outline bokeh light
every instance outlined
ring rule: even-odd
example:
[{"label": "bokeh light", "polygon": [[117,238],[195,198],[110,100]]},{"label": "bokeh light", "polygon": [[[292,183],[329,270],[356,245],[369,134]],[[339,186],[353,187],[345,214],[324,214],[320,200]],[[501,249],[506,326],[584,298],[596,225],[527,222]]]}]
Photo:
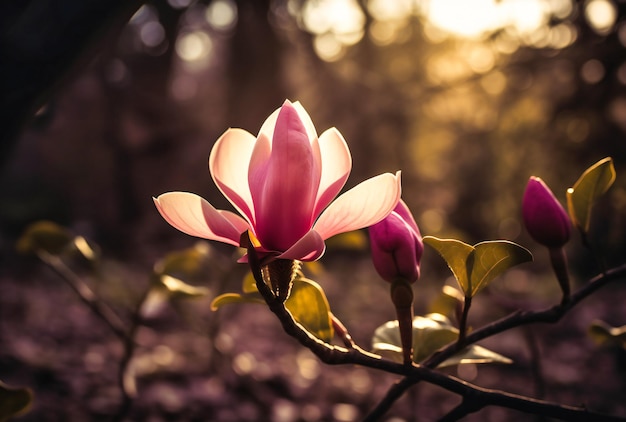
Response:
[{"label": "bokeh light", "polygon": [[179,36],[176,42],[176,53],[185,63],[197,69],[203,69],[208,63],[211,57],[213,50],[213,42],[210,36],[205,31],[195,31],[179,35]]},{"label": "bokeh light", "polygon": [[205,17],[210,26],[215,29],[222,31],[229,31],[233,29],[237,20],[237,9],[235,3],[231,0],[215,0],[210,3],[205,12]]},{"label": "bokeh light", "polygon": [[590,0],[585,3],[584,16],[594,30],[600,34],[607,34],[613,27],[617,18],[617,9],[613,2],[609,0]]}]

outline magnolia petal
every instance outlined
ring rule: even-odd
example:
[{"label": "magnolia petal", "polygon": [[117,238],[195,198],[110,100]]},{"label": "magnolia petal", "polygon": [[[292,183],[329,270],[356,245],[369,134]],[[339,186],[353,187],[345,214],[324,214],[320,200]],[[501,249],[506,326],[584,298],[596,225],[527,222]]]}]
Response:
[{"label": "magnolia petal", "polygon": [[246,217],[252,225],[254,221],[254,209],[248,183],[248,167],[256,142],[255,136],[242,129],[230,128],[216,141],[209,158],[209,169],[215,183],[224,195],[242,215]]},{"label": "magnolia petal", "polygon": [[281,259],[291,259],[305,261],[312,261],[316,260],[322,256],[325,250],[325,246],[324,241],[320,234],[314,230],[311,230],[286,251],[277,257]]},{"label": "magnolia petal", "polygon": [[418,236],[422,236],[416,222],[410,210],[404,201],[401,198],[394,210],[415,232]]},{"label": "magnolia petal", "polygon": [[352,165],[352,161],[350,152],[346,142],[340,132],[335,128],[330,128],[323,133],[319,138],[319,146],[321,155],[322,171],[320,183],[313,216],[319,215],[324,208],[334,199],[343,187],[350,173]]},{"label": "magnolia petal", "polygon": [[[313,153],[311,144],[307,137],[306,130],[296,110],[286,102],[280,112],[277,120],[269,159],[257,168],[251,170],[248,178],[255,209],[256,220],[254,226],[256,235],[263,246],[271,250],[284,251],[288,249],[310,230],[314,219],[313,212],[321,171]],[[259,139],[263,139],[266,133],[262,133]]]},{"label": "magnolia petal", "polygon": [[253,192],[263,192],[265,181],[267,177],[268,165],[272,149],[271,140],[267,138],[265,133],[261,133],[258,137],[250,159],[248,174],[248,183],[250,190],[251,196],[254,202],[254,196]]},{"label": "magnolia petal", "polygon": [[266,134],[262,133],[258,137],[250,159],[248,174],[248,183],[251,195],[254,201],[254,196],[253,192],[263,192],[265,181],[267,177],[268,165],[272,149],[271,140],[267,138]]},{"label": "magnolia petal", "polygon": [[317,139],[317,133],[315,127],[309,114],[304,108],[299,101],[297,101],[291,104],[296,110],[306,130],[309,140]]},{"label": "magnolia petal", "polygon": [[248,225],[241,217],[227,211],[219,211],[204,199],[197,195],[186,192],[168,192],[153,199],[158,211],[167,222],[177,229],[189,235],[227,243],[232,245],[239,246],[240,233],[246,230],[241,230],[245,225],[246,229]]},{"label": "magnolia petal", "polygon": [[369,226],[380,221],[388,215],[398,203],[401,193],[400,171],[395,174],[385,173],[369,179],[361,183],[343,194],[330,204],[328,208],[322,213],[313,228],[325,239],[337,234],[354,230]]},{"label": "magnolia petal", "polygon": [[223,217],[231,223],[240,234],[250,229],[249,223],[238,215],[232,212],[225,210],[217,210]]},{"label": "magnolia petal", "polygon": [[293,107],[296,111],[305,128],[308,139],[311,140],[317,138],[317,133],[314,125],[309,115],[299,101],[292,103],[286,99],[282,106],[274,111],[264,122],[259,132],[259,136],[264,133],[269,139],[272,139],[278,116],[282,107],[286,105]]}]

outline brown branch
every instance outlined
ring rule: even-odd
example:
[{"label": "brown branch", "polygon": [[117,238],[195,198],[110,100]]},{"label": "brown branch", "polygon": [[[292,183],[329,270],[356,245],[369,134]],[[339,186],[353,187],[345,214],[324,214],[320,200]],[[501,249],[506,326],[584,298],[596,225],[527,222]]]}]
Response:
[{"label": "brown branch", "polygon": [[102,302],[93,291],[74,271],[69,268],[61,258],[44,251],[38,251],[37,256],[58,274],[90,309],[111,329],[120,340],[125,341],[129,338],[124,323],[116,313]]},{"label": "brown branch", "polygon": [[345,348],[351,349],[357,347],[357,346],[347,329],[341,321],[331,312],[329,311],[333,327],[337,336],[341,339],[344,344]]},{"label": "brown branch", "polygon": [[569,311],[576,305],[583,300],[605,285],[614,280],[626,276],[626,264],[607,271],[603,274],[597,276],[592,279],[583,287],[570,297],[569,301],[555,305],[549,308],[538,311],[517,311],[501,319],[487,325],[467,335],[464,342],[451,344],[437,352],[423,363],[423,365],[431,368],[435,368],[441,363],[461,350],[465,347],[484,339],[516,327],[536,323],[553,323],[557,322]]},{"label": "brown branch", "polygon": [[150,284],[137,303],[132,318],[128,335],[124,341],[124,348],[123,355],[118,370],[118,383],[122,396],[122,401],[112,422],[124,421],[130,411],[137,392],[135,375],[130,364],[131,364],[137,343],[136,342],[137,333],[143,324],[143,319],[142,310],[152,290],[152,284]]},{"label": "brown branch", "polygon": [[471,293],[465,295],[463,304],[463,308],[461,316],[459,323],[459,335],[457,343],[461,344],[465,342],[467,331],[467,326],[469,311],[472,302],[472,298]]},{"label": "brown branch", "polygon": [[[481,340],[516,327],[537,323],[555,323],[577,304],[611,281],[626,275],[626,265],[622,265],[595,277],[570,297],[569,301],[554,306],[541,311],[518,311],[479,329],[469,334],[462,343],[457,342],[444,347],[421,364],[430,368],[435,368],[444,361],[464,348]],[[371,413],[382,416],[405,391],[420,380],[405,378],[390,389],[385,397]]]},{"label": "brown branch", "polygon": [[[377,355],[367,352],[356,345],[352,348],[346,348],[325,343],[311,334],[295,321],[280,299],[276,298],[262,278],[260,262],[254,248],[248,244],[248,260],[259,291],[273,313],[277,316],[285,332],[296,339],[304,346],[308,348],[325,363],[333,365],[344,364],[354,364],[404,376],[405,378],[392,387],[385,398],[374,411],[365,419],[371,421],[377,420],[410,386],[422,381],[434,384],[463,397],[463,402],[472,403],[472,408],[456,410],[469,413],[490,405],[495,405],[533,414],[543,415],[570,421],[625,421],[626,419],[599,414],[580,407],[567,406],[495,390],[486,389],[436,371],[429,367],[418,365],[409,366],[384,359]],[[621,275],[626,272],[626,265],[619,271],[615,271]],[[613,273],[606,276],[610,278],[617,278],[618,274]],[[473,338],[472,334],[467,336],[467,341]],[[579,301],[583,298],[576,296],[575,300]]]}]

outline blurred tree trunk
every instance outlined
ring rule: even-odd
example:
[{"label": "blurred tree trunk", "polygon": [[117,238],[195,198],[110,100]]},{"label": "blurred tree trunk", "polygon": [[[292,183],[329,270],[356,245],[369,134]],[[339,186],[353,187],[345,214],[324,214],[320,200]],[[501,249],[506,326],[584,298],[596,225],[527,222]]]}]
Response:
[{"label": "blurred tree trunk", "polygon": [[271,15],[270,0],[249,1],[245,0],[237,0],[238,17],[237,26],[231,41],[229,64],[229,87],[227,120],[231,126],[244,128],[255,134],[266,117],[275,109],[279,107],[287,96],[281,65],[282,45],[270,23]]},{"label": "blurred tree trunk", "polygon": [[2,164],[10,152],[22,127],[46,102],[51,93],[59,86],[62,79],[72,68],[87,62],[98,52],[97,41],[109,32],[118,32],[142,3],[137,0],[13,0],[0,3],[0,155]]}]

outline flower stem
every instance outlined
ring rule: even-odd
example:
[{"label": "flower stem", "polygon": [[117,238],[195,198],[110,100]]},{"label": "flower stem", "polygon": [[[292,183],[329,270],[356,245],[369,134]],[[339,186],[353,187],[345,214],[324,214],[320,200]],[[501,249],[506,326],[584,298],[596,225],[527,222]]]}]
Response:
[{"label": "flower stem", "polygon": [[567,265],[567,258],[563,248],[549,248],[551,263],[556,276],[560,286],[563,294],[562,303],[566,303],[570,298],[570,288],[569,275]]},{"label": "flower stem", "polygon": [[411,285],[405,280],[397,280],[392,283],[390,292],[392,300],[395,306],[399,325],[401,343],[403,352],[403,362],[407,365],[411,365],[413,352],[412,341],[412,323],[414,314],[413,305],[413,291]]},{"label": "flower stem", "polygon": [[459,323],[459,335],[457,343],[460,345],[464,343],[465,341],[467,330],[467,323],[469,311],[472,301],[472,295],[466,295],[464,299],[462,312]]},{"label": "flower stem", "polygon": [[283,303],[289,296],[292,287],[293,281],[296,276],[297,272],[300,268],[300,261],[280,259],[277,259],[270,262],[262,268],[263,277],[266,282],[271,288],[275,296]]}]

